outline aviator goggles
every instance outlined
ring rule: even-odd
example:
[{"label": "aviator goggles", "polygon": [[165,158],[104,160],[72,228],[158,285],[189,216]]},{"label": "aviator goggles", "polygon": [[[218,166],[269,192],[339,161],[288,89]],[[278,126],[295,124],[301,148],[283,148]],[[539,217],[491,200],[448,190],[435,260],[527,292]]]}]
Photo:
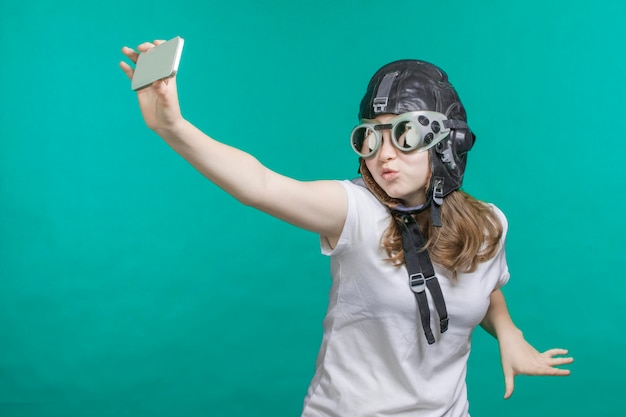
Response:
[{"label": "aviator goggles", "polygon": [[444,114],[432,111],[414,111],[399,115],[385,124],[378,124],[373,120],[364,119],[361,124],[355,127],[351,134],[351,145],[354,151],[362,158],[369,158],[377,152],[382,143],[382,130],[391,130],[391,142],[397,149],[403,152],[410,152],[414,150],[423,151],[433,147],[448,135],[450,131],[459,122],[449,120]]}]

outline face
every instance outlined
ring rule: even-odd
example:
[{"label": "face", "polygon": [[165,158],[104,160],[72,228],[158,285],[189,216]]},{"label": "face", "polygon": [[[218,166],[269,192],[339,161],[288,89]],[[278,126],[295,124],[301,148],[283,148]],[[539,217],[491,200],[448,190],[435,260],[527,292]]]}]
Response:
[{"label": "face", "polygon": [[[399,199],[408,207],[420,205],[426,203],[426,190],[430,174],[429,151],[411,151],[407,153],[401,151],[394,146],[391,141],[391,134],[389,130],[382,130],[382,144],[375,154],[365,160],[366,165],[376,182],[390,197]],[[398,115],[379,115],[374,121],[380,124],[385,124]]]}]

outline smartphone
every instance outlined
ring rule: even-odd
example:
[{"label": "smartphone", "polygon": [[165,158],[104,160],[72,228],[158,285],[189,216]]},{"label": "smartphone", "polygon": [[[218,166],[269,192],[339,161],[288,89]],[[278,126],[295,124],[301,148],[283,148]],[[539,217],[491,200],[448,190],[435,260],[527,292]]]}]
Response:
[{"label": "smartphone", "polygon": [[135,91],[150,86],[153,82],[174,76],[178,70],[180,60],[184,43],[184,39],[180,37],[176,37],[155,47],[139,55],[130,87]]}]

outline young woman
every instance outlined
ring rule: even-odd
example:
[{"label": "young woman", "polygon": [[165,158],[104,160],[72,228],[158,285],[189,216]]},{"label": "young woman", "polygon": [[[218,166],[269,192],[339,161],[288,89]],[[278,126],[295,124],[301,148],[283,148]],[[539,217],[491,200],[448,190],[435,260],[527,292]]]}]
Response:
[{"label": "young woman", "polygon": [[[141,111],[147,125],[206,177],[243,203],[320,235],[323,252],[331,257],[332,289],[316,371],[304,403],[303,416],[467,416],[466,369],[472,330],[479,324],[498,339],[505,378],[505,399],[512,395],[514,375],[567,375],[570,371],[555,367],[573,362],[564,349],[553,349],[540,353],[530,346],[511,320],[500,288],[509,278],[504,246],[507,224],[504,214],[493,205],[480,202],[460,190],[468,152],[476,139],[466,123],[465,109],[445,73],[434,65],[418,60],[403,60],[386,65],[374,75],[361,102],[358,125],[351,134],[351,145],[360,158],[361,179],[353,181],[300,181],[272,172],[247,153],[209,138],[181,116],[175,78],[158,81],[137,93]],[[138,52],[124,46],[122,52],[134,63],[141,54],[163,41],[139,45]],[[130,79],[133,75],[133,68],[123,61],[120,66]]]}]

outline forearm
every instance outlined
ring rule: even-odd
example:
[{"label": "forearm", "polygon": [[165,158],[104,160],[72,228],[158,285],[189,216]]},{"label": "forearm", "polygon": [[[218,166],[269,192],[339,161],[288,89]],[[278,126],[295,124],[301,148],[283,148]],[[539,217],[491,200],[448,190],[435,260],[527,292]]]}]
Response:
[{"label": "forearm", "polygon": [[490,304],[486,314],[481,324],[481,327],[495,338],[499,339],[502,335],[514,333],[521,336],[523,334],[514,324],[509,313],[504,296],[501,290],[499,289],[492,292],[490,296]]},{"label": "forearm", "polygon": [[203,175],[218,186],[241,202],[250,205],[258,199],[264,188],[264,182],[270,171],[251,155],[245,152],[215,140],[205,134],[188,121],[182,119],[170,129],[156,132],[170,146],[193,166]]},{"label": "forearm", "polygon": [[338,238],[343,226],[347,211],[347,200],[345,190],[339,183],[332,181],[299,181],[279,174],[267,168],[250,154],[212,139],[183,118],[169,125],[167,129],[155,130],[171,147],[207,178],[242,203],[251,206],[296,226],[315,232],[332,239]]}]

